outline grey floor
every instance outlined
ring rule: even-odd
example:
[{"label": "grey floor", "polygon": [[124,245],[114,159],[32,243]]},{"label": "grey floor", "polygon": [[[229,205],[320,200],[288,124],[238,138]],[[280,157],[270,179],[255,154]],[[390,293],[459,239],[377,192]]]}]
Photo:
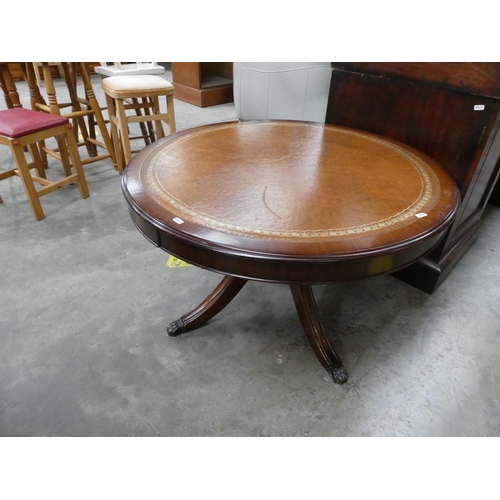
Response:
[{"label": "grey floor", "polygon": [[[319,307],[330,336],[351,376],[346,386],[334,385],[312,352],[301,330],[288,287],[250,282],[221,314],[201,329],[176,338],[166,336],[166,325],[198,304],[221,279],[217,274],[193,267],[166,267],[168,255],[150,244],[132,225],[120,187],[120,178],[107,159],[85,167],[91,196],[83,201],[74,185],[41,198],[47,219],[37,222],[33,217],[18,177],[0,182],[0,194],[5,202],[0,205],[0,345],[0,436],[500,436],[500,208],[488,207],[478,240],[432,297],[389,276],[351,283],[314,287]],[[201,109],[175,100],[178,130],[236,118],[233,103]],[[7,148],[0,149],[0,171],[12,164]],[[98,77],[93,79],[97,97],[104,104]],[[26,88],[22,82],[18,87],[28,107]]]}]

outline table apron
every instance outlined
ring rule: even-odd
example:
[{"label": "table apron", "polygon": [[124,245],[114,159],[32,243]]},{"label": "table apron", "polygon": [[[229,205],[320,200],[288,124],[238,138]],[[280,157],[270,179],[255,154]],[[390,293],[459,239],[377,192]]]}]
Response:
[{"label": "table apron", "polygon": [[284,258],[282,259],[264,254],[257,255],[242,255],[240,251],[231,252],[229,248],[218,249],[202,246],[160,230],[151,223],[145,220],[136,212],[130,208],[131,217],[138,230],[152,243],[170,254],[196,266],[226,275],[257,281],[291,284],[317,284],[360,279],[394,272],[415,262],[434,248],[440,242],[443,232],[412,245],[379,255],[367,255],[356,257],[320,260]]}]

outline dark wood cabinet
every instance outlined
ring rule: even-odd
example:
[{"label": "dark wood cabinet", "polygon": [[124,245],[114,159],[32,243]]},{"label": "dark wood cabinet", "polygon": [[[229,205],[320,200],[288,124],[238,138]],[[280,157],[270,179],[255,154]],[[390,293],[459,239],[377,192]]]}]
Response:
[{"label": "dark wood cabinet", "polygon": [[439,162],[455,180],[461,192],[462,202],[457,218],[440,243],[429,255],[394,275],[427,293],[432,293],[471,246],[481,225],[481,215],[497,180],[500,167],[500,63],[334,63],[326,122],[360,129],[390,137],[420,150]]},{"label": "dark wood cabinet", "polygon": [[175,90],[175,98],[200,107],[203,107],[232,102],[233,100],[233,62],[172,62],[171,66],[172,70],[172,80]]}]

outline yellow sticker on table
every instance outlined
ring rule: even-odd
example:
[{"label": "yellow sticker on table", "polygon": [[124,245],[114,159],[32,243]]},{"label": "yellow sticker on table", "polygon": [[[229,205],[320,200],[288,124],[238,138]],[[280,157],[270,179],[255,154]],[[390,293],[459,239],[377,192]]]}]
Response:
[{"label": "yellow sticker on table", "polygon": [[173,256],[169,256],[168,261],[167,259],[166,267],[172,267],[176,268],[181,267],[185,267],[192,266],[192,265],[177,258]]}]

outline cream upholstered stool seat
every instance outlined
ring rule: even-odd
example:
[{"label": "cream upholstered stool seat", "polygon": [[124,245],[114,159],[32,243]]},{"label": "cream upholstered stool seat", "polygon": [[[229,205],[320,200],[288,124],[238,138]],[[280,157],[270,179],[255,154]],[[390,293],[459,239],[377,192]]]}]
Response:
[{"label": "cream upholstered stool seat", "polygon": [[[100,62],[101,66],[96,66],[93,70],[103,78],[114,76],[158,75],[163,75],[165,72],[165,68],[155,62],[138,62],[130,63],[114,62],[114,63]],[[141,136],[136,137],[144,140],[145,145],[149,145],[150,143],[155,141],[155,133],[151,122],[140,122]],[[137,116],[150,114],[150,108],[147,104],[148,102],[147,98],[131,99],[134,106],[134,111]],[[136,105],[140,102],[142,105]]]},{"label": "cream upholstered stool seat", "polygon": [[[131,147],[131,136],[129,132],[129,125],[134,123],[149,122],[154,123],[155,141],[165,136],[162,123],[165,122],[168,126],[170,134],[176,131],[173,99],[174,95],[174,86],[164,78],[154,75],[135,75],[133,76],[117,76],[104,78],[101,83],[105,93],[111,129],[117,160],[118,171],[121,173],[132,157],[133,151]],[[146,100],[151,114],[141,115],[127,115],[125,111],[144,105],[133,101],[139,98]],[[160,104],[160,97],[165,97],[166,110],[162,111]]]},{"label": "cream upholstered stool seat", "polygon": [[[37,220],[42,220],[45,216],[39,200],[40,197],[69,184],[78,183],[81,198],[87,198],[89,193],[75,139],[67,118],[26,109],[20,107],[0,111],[0,143],[10,147],[16,167],[0,173],[0,180],[15,176],[20,177],[22,181],[34,215]],[[51,180],[47,179],[38,146],[40,142],[54,137],[58,144],[65,175],[57,180]],[[32,161],[28,162],[25,153],[25,147],[31,155]],[[37,175],[31,175],[31,169],[36,169]],[[42,185],[38,190],[35,186],[35,182]]]}]

